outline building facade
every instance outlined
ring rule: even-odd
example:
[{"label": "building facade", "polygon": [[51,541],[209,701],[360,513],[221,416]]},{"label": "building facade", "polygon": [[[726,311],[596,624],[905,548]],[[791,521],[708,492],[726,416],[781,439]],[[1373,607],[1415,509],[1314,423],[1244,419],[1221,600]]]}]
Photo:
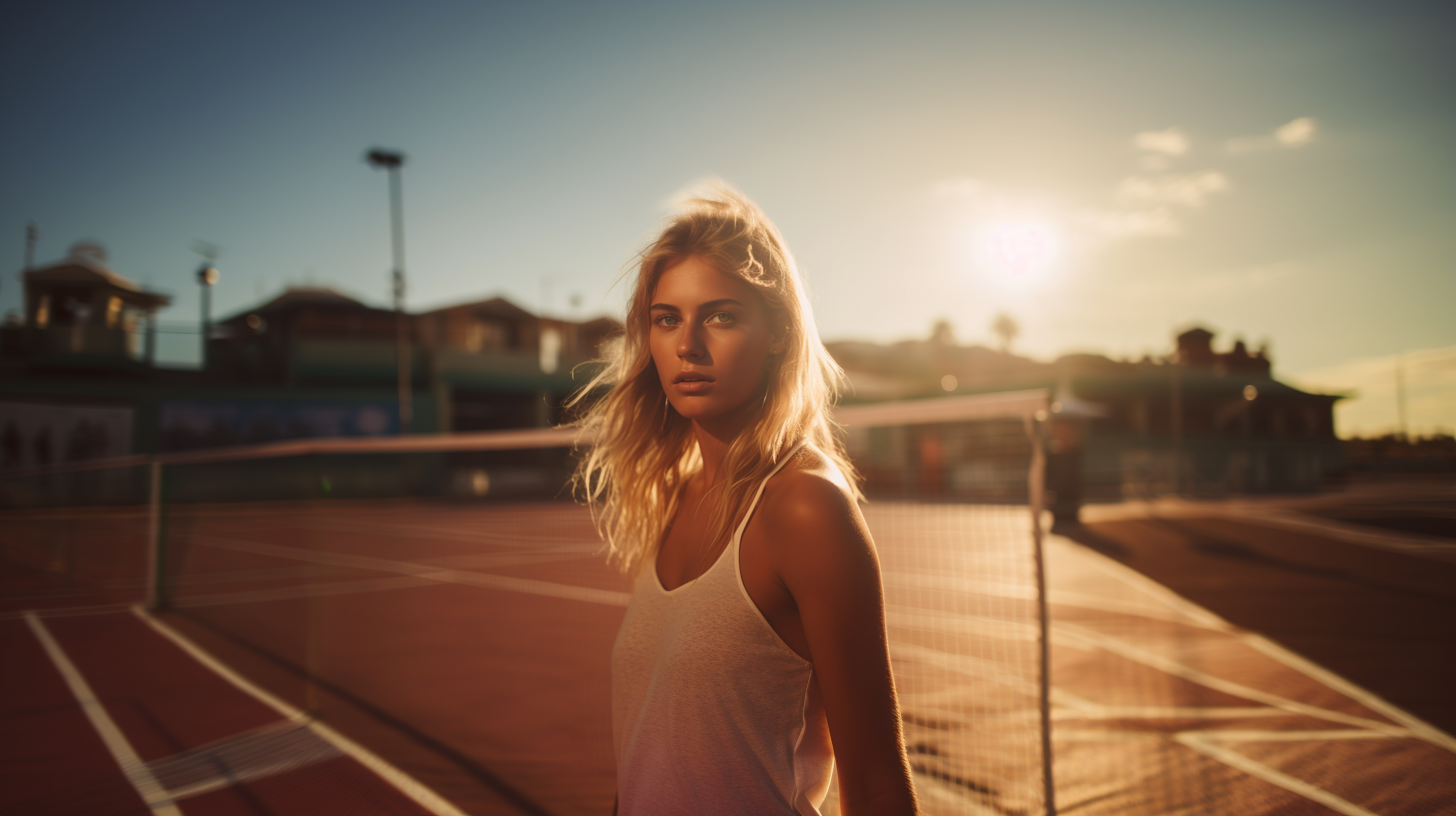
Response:
[{"label": "building facade", "polygon": [[550,425],[563,420],[565,399],[583,384],[600,345],[621,327],[609,317],[580,322],[536,316],[501,297],[403,316],[321,287],[297,287],[212,323],[206,341],[204,369],[161,368],[153,356],[156,315],[171,299],[142,288],[108,268],[99,247],[85,243],[60,263],[25,273],[25,318],[0,330],[0,468],[31,467],[119,455],[214,448],[313,437],[394,435],[401,431],[400,350],[408,359],[407,396],[413,433],[500,429]]},{"label": "building facade", "polygon": [[[1275,380],[1267,353],[1250,351],[1239,341],[1226,351],[1214,351],[1211,331],[1197,327],[1176,336],[1174,351],[1159,360],[1117,361],[1098,355],[1068,355],[1047,364],[979,346],[959,347],[944,334],[896,344],[832,343],[828,346],[851,379],[851,401],[934,399],[951,394],[971,394],[1046,388],[1053,394],[1051,413],[1043,427],[1048,455],[1049,504],[1072,516],[1082,502],[1141,498],[1171,494],[1214,496],[1254,492],[1312,490],[1342,469],[1342,449],[1334,428],[1333,407],[1340,395],[1310,394]],[[875,428],[859,439],[857,460],[873,492],[890,495],[942,496],[990,500],[1023,500],[1031,445],[1018,422],[1004,421]]]}]

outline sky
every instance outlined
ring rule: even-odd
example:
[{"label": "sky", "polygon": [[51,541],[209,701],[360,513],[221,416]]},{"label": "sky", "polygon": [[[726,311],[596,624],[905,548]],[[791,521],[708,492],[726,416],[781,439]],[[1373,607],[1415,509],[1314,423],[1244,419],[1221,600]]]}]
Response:
[{"label": "sky", "polygon": [[389,304],[388,182],[362,159],[371,146],[403,150],[408,306],[416,311],[503,294],[529,310],[576,319],[621,312],[626,290],[616,282],[682,192],[704,178],[723,178],[754,198],[781,228],[805,275],[823,338],[886,341],[923,337],[943,318],[963,343],[991,343],[994,316],[1008,312],[1022,328],[1013,349],[1041,360],[1076,351],[1131,358],[1168,353],[1175,332],[1196,325],[1270,351],[1278,377],[1307,388],[1351,394],[1336,415],[1342,436],[1397,427],[1396,371],[1405,379],[1410,432],[1456,431],[1456,47],[1450,47],[1454,15],[1440,4],[1391,2],[906,2],[891,4],[839,2],[629,3],[11,3],[0,67],[0,313],[19,309],[26,223],[38,223],[37,264],[58,261],[78,239],[102,241],[117,272],[175,297],[164,321],[197,321],[196,240],[221,246],[213,313],[233,315],[293,285],[331,286],[373,304]]}]

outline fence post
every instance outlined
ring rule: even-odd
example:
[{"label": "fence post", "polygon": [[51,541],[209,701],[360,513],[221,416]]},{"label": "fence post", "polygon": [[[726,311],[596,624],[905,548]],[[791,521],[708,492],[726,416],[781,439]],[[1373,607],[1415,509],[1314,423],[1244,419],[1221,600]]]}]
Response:
[{"label": "fence post", "polygon": [[163,463],[154,458],[150,461],[149,498],[148,553],[146,607],[153,612],[166,608],[165,585],[166,560],[165,556],[164,479]]}]

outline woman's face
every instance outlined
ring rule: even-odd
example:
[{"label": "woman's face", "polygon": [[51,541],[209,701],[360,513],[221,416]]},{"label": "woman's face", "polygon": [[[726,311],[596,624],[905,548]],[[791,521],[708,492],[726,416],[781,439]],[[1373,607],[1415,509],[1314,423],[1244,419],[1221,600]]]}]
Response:
[{"label": "woman's face", "polygon": [[717,271],[708,261],[692,255],[661,274],[651,298],[649,347],[662,385],[673,408],[684,417],[701,422],[747,415],[760,398],[770,355],[782,352],[782,341],[768,323],[768,313],[759,294],[748,283]]}]

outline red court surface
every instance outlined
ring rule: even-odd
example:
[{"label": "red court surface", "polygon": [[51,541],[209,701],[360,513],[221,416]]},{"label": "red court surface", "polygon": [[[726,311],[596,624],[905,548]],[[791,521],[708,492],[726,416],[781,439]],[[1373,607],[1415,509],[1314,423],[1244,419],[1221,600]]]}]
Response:
[{"label": "red court surface", "polygon": [[[176,508],[169,522],[167,627],[263,691],[320,720],[464,813],[596,814],[609,812],[613,794],[607,662],[628,586],[602,563],[586,512],[568,504],[333,503]],[[1075,814],[1424,814],[1448,812],[1456,797],[1456,740],[1418,716],[1261,634],[1254,616],[1234,622],[1088,546],[1050,535],[1047,546],[1052,658],[1052,719],[1058,811]],[[1035,588],[1025,508],[874,502],[865,507],[883,562],[892,650],[918,789],[926,814],[1034,814],[1042,811]],[[243,691],[133,613],[106,611],[127,588],[106,586],[96,615],[86,615],[79,581],[71,593],[8,599],[11,611],[45,596],[66,610],[41,619],[144,761],[156,766],[170,784],[219,787],[177,802],[182,813],[426,812],[391,784]],[[18,669],[5,674],[5,781],[0,811],[46,812],[12,805],[19,790],[33,802],[118,802],[117,811],[56,808],[50,812],[146,812],[25,619],[12,614],[0,621],[0,641]],[[258,774],[224,786],[221,771],[168,760],[219,744],[212,753]],[[66,575],[31,557],[7,586],[65,585]],[[1215,561],[1190,567],[1211,583],[1234,568]]]},{"label": "red court surface", "polygon": [[[149,813],[226,814],[428,814],[432,812],[309,728],[305,721],[287,718],[203,664],[133,613],[122,612],[50,617],[36,615],[0,620],[0,644],[7,662],[0,692],[6,726],[1,746],[0,811],[19,814],[145,814]],[[111,745],[84,710],[89,703],[115,730]],[[119,739],[122,752],[131,751],[139,765],[116,756]],[[63,656],[60,662],[46,650],[46,639]],[[145,799],[149,779],[157,794]]]}]

